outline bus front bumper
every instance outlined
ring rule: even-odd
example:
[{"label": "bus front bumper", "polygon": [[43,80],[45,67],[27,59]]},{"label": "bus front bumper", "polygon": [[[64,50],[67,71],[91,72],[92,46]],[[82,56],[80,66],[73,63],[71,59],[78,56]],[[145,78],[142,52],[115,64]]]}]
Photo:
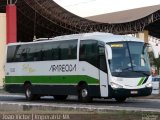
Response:
[{"label": "bus front bumper", "polygon": [[149,88],[145,87],[147,88],[135,89],[127,89],[123,88],[113,89],[110,87],[109,86],[110,94],[109,96],[112,98],[121,97],[127,97],[125,98],[130,97],[146,96],[151,95],[152,91],[152,87]]}]

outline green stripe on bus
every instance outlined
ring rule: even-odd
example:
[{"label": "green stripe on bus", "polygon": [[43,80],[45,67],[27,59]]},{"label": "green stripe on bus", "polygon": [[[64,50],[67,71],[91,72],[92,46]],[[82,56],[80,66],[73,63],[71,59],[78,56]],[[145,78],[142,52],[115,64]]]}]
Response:
[{"label": "green stripe on bus", "polygon": [[138,86],[142,85],[143,81],[144,83],[145,77],[142,77],[139,82],[137,86]]},{"label": "green stripe on bus", "polygon": [[18,84],[26,82],[24,81],[29,81],[34,84],[35,83],[40,84],[44,83],[45,85],[45,83],[58,84],[76,84],[80,81],[85,81],[89,84],[99,84],[99,80],[96,79],[88,76],[82,75],[65,75],[61,76],[6,76],[5,81],[6,85],[8,82],[8,84],[12,83],[16,83]]}]

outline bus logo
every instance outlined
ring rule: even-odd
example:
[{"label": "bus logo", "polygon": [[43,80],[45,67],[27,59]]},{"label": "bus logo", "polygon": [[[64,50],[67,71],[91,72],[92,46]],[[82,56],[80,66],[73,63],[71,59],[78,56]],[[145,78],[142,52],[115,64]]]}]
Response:
[{"label": "bus logo", "polygon": [[60,65],[51,65],[49,71],[56,72],[69,72],[76,71],[76,64],[72,65],[73,64],[62,64]]}]

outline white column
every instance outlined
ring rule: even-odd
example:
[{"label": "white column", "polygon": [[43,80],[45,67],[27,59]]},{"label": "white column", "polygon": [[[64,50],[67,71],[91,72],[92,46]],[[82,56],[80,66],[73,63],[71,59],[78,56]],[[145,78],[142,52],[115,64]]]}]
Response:
[{"label": "white column", "polygon": [[144,42],[148,43],[149,41],[149,35],[148,37],[149,34],[147,30],[142,31],[144,32],[140,32],[136,34],[136,37],[140,39],[144,40]]},{"label": "white column", "polygon": [[4,68],[5,58],[6,44],[6,14],[4,13],[0,13],[0,88],[4,87],[3,86],[4,74]]}]

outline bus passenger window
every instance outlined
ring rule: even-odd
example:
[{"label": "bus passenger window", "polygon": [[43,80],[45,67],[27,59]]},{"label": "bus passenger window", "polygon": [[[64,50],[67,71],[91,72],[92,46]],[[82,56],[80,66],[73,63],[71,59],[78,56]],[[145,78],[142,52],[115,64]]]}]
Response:
[{"label": "bus passenger window", "polygon": [[80,44],[80,55],[79,53],[80,59],[79,57],[80,61],[86,61],[91,64],[95,66],[96,67],[98,67],[98,42],[95,40],[82,40]]},{"label": "bus passenger window", "polygon": [[67,41],[62,41],[60,45],[60,56],[61,58],[59,59],[63,60],[76,59],[77,57],[77,40],[65,40]]}]

